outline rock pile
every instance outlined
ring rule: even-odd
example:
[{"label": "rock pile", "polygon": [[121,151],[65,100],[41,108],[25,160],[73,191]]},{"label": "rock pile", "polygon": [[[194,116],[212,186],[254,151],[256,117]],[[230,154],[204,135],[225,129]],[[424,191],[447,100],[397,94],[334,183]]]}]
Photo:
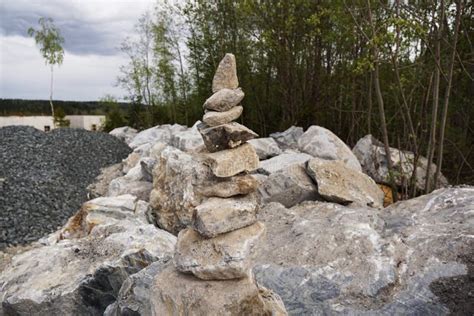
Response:
[{"label": "rock pile", "polygon": [[[245,94],[238,86],[235,57],[231,54],[226,54],[219,66],[214,77],[212,89],[214,93],[204,104],[205,114],[202,122],[198,127],[208,152],[204,154],[204,162],[211,170],[215,181],[200,189],[208,198],[195,208],[191,222],[191,226],[179,232],[174,258],[174,263],[177,270],[185,274],[191,274],[203,281],[179,273],[171,267],[159,275],[155,282],[153,297],[156,299],[154,309],[158,314],[166,312],[173,314],[175,310],[192,310],[197,314],[206,314],[218,312],[236,314],[259,314],[270,313],[280,315],[286,314],[283,304],[276,295],[261,295],[269,291],[258,287],[251,273],[251,258],[255,247],[265,231],[264,225],[256,220],[259,204],[256,192],[259,183],[246,173],[258,169],[259,160],[256,151],[247,141],[259,135],[244,126],[233,121],[239,117],[243,110],[240,104]],[[170,282],[181,286],[169,287]],[[267,297],[272,297],[272,301],[268,302]]]},{"label": "rock pile", "polygon": [[74,128],[57,129],[49,133],[45,133],[32,127],[22,126],[7,126],[0,129],[0,249],[10,245],[22,244],[34,241],[57,229],[87,200],[87,186],[92,183],[102,168],[121,161],[131,150],[126,144],[114,137],[105,133],[93,132]]}]

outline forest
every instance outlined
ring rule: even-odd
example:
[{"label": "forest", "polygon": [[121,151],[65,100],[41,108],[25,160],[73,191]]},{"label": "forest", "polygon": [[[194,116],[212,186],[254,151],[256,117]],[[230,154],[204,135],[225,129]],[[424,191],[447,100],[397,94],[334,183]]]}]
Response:
[{"label": "forest", "polygon": [[188,1],[183,5],[160,3],[153,12],[145,13],[136,24],[137,37],[125,40],[120,49],[129,56],[129,64],[122,66],[118,83],[128,91],[128,100],[143,105],[142,119],[134,121],[144,126],[168,122],[191,125],[202,116],[202,104],[211,93],[210,84],[218,62],[227,51],[236,54],[240,84],[246,93],[242,122],[263,136],[296,125],[306,127],[314,124],[330,128],[351,147],[365,134],[372,134],[387,146],[409,150],[440,166],[452,183],[474,183],[474,89],[473,2],[468,0],[448,1],[325,1],[305,0],[283,1]]},{"label": "forest", "polygon": [[[263,0],[215,0],[211,1],[158,2],[154,10],[146,13],[137,20],[134,37],[126,38],[120,48],[130,61],[121,67],[117,82],[128,94],[124,97],[130,104],[117,106],[113,98],[101,102],[110,118],[108,129],[124,123],[140,129],[162,123],[178,123],[190,126],[202,116],[202,104],[211,94],[212,77],[220,59],[228,52],[236,55],[240,85],[246,93],[243,103],[244,111],[240,121],[264,137],[275,131],[282,131],[293,125],[301,126],[320,125],[334,132],[351,147],[363,136],[371,133],[385,145],[411,151],[437,165],[452,183],[474,183],[474,45],[473,2],[467,0],[447,1],[443,0],[421,1],[344,1],[296,0],[291,1]],[[98,109],[88,103],[80,105],[90,114]],[[66,114],[73,110],[64,107]]]}]

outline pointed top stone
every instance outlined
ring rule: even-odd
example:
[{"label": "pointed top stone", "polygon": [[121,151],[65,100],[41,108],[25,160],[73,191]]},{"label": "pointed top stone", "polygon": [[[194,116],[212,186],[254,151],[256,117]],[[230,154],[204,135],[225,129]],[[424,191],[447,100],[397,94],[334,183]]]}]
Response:
[{"label": "pointed top stone", "polygon": [[236,89],[239,85],[237,75],[236,64],[236,60],[234,55],[228,52],[220,62],[217,69],[213,79],[212,88],[213,93],[218,91],[224,88],[231,89]]}]

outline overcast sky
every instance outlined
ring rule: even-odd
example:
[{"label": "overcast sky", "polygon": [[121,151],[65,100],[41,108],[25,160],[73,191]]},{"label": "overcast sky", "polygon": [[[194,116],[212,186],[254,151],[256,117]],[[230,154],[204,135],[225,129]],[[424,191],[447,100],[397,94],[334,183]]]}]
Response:
[{"label": "overcast sky", "polygon": [[0,0],[0,98],[49,99],[49,89],[50,71],[42,58],[33,38],[27,37],[27,29],[31,26],[36,27],[39,17],[51,17],[65,39],[65,54],[63,64],[54,70],[54,99],[67,100],[96,100],[108,93],[120,99],[126,94],[123,90],[114,86],[120,65],[125,64],[127,59],[117,50],[124,38],[133,34],[133,27],[142,13],[153,9],[155,0]]}]

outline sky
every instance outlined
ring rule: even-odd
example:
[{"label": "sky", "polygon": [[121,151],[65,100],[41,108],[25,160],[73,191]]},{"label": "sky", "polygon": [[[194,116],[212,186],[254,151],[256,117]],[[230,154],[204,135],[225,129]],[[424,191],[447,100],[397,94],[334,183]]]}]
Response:
[{"label": "sky", "polygon": [[115,85],[120,66],[126,64],[127,60],[118,48],[123,40],[128,36],[133,36],[133,27],[142,14],[153,9],[155,0],[0,0],[0,98],[49,99],[50,67],[46,65],[33,38],[28,37],[27,30],[30,26],[37,27],[39,17],[51,17],[65,39],[64,47],[65,51],[63,65],[54,68],[54,92],[53,99],[82,101],[99,99],[107,94],[113,95],[121,101],[127,93]]}]

